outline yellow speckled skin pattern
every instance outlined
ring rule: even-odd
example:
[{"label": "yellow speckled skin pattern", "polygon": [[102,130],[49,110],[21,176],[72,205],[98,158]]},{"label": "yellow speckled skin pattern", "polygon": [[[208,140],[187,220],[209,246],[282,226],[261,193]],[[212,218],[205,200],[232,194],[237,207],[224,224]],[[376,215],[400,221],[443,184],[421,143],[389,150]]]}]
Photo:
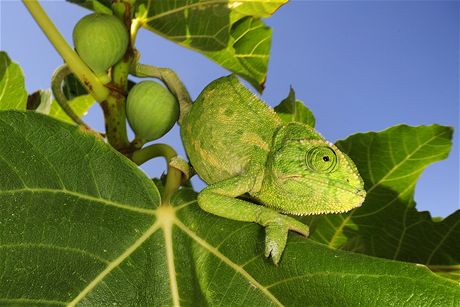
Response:
[{"label": "yellow speckled skin pattern", "polygon": [[[273,263],[278,264],[286,243],[288,230],[293,230],[306,236],[308,235],[308,227],[293,218],[280,213],[300,215],[346,212],[362,204],[365,197],[364,184],[352,160],[313,129],[305,124],[293,122],[285,125],[275,112],[239,82],[235,76],[231,75],[214,81],[206,87],[197,99],[184,119],[181,126],[182,139],[190,162],[200,177],[210,185],[198,195],[198,203],[202,209],[222,217],[242,221],[255,222],[266,227],[266,256],[272,256]],[[257,204],[236,198],[246,193],[250,195]]]},{"label": "yellow speckled skin pattern", "polygon": [[[274,133],[282,123],[274,111],[267,106],[248,90],[242,93],[234,88],[241,86],[235,77],[229,77],[228,81],[223,84],[219,82],[213,82],[203,91],[184,120],[182,127],[182,136],[187,153],[193,166],[203,180],[209,184],[229,178],[244,172],[252,161],[258,163],[266,160]],[[226,100],[230,103],[222,103]],[[226,87],[225,91],[222,85]]]}]

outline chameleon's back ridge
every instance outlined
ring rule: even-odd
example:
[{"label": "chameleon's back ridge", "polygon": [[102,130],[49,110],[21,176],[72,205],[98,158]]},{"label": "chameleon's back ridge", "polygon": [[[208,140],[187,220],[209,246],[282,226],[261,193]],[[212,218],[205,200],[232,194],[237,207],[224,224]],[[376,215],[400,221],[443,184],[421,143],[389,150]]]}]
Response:
[{"label": "chameleon's back ridge", "polygon": [[[182,123],[182,138],[191,163],[199,175],[208,183],[212,183],[232,177],[243,172],[247,167],[249,162],[255,151],[263,157],[267,155],[270,149],[273,133],[281,123],[275,112],[256,96],[242,85],[234,75],[215,80],[206,87],[198,97]],[[239,103],[230,103],[238,100],[242,101]],[[238,86],[238,90],[233,89]]]}]

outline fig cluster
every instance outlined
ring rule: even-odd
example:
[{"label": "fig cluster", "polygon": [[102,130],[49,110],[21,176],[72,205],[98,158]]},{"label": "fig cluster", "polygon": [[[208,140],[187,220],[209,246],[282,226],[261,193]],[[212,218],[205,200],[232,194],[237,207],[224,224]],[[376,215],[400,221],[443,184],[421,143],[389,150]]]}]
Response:
[{"label": "fig cluster", "polygon": [[[115,16],[105,14],[93,13],[82,18],[76,25],[73,32],[73,40],[76,51],[80,57],[86,64],[102,81],[109,82],[107,73],[110,68],[122,59],[127,50],[129,42],[128,32],[122,21]],[[171,129],[179,117],[179,106],[175,96],[169,90],[159,83],[152,81],[142,81],[132,87],[128,94],[126,102],[126,113],[129,124],[135,133],[137,139],[145,143],[159,138]]]}]

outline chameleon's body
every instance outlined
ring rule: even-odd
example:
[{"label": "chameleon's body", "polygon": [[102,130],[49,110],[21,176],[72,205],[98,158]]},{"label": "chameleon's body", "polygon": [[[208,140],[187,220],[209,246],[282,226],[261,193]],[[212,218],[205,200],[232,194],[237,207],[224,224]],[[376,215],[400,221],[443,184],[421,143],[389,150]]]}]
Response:
[{"label": "chameleon's body", "polygon": [[[184,118],[181,127],[182,137],[187,154],[194,169],[209,185],[198,195],[198,204],[206,211],[230,219],[256,222],[266,227],[267,234],[266,245],[266,256],[271,255],[274,262],[278,263],[286,243],[288,230],[293,230],[307,236],[309,227],[279,212],[300,215],[344,212],[358,206],[363,202],[365,194],[362,181],[352,161],[310,127],[300,123],[284,124],[276,113],[241,84],[234,75],[216,80],[205,88]],[[248,193],[258,204],[235,198]]]},{"label": "chameleon's body", "polygon": [[[226,91],[221,86],[229,86],[232,83],[213,83],[207,87],[200,97],[194,104],[182,125],[182,133],[187,153],[194,168],[203,180],[210,184],[224,180],[244,173],[252,163],[262,167],[265,164],[275,130],[281,125],[281,121],[274,111],[270,109],[247,90],[245,97],[240,97],[238,92],[231,90]],[[234,101],[242,101],[235,106]],[[235,77],[231,81],[238,82]],[[222,103],[226,100],[230,103]]]}]

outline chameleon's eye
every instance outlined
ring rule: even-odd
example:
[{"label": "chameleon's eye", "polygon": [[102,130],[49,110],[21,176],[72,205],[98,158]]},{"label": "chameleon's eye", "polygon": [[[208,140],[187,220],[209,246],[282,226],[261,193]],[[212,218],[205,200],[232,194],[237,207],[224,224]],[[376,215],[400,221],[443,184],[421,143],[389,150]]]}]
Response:
[{"label": "chameleon's eye", "polygon": [[318,146],[309,150],[306,155],[306,163],[309,168],[313,171],[321,173],[327,173],[331,172],[336,168],[337,162],[337,157],[335,152],[332,148],[325,146]]}]

